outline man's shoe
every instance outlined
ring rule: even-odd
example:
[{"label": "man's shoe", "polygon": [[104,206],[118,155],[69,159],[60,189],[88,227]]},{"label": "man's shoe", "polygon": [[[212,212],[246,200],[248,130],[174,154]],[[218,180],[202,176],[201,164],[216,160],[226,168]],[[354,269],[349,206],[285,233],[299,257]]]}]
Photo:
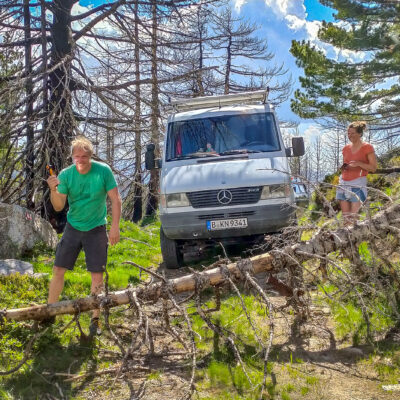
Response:
[{"label": "man's shoe", "polygon": [[101,330],[98,317],[95,317],[91,319],[91,320],[89,328],[89,336],[92,337],[96,336],[97,335],[101,335]]},{"label": "man's shoe", "polygon": [[44,327],[48,327],[54,324],[56,320],[56,318],[55,316],[51,316],[51,317],[46,318],[39,321],[39,325]]}]

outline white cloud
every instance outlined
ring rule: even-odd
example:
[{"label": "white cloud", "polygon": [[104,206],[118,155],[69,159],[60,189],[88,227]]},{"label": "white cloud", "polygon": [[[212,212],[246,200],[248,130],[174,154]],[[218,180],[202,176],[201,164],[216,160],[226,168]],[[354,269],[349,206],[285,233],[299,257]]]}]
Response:
[{"label": "white cloud", "polygon": [[318,40],[318,32],[322,24],[321,21],[315,20],[313,21],[305,21],[305,28],[307,32],[308,37],[311,41],[315,41]]},{"label": "white cloud", "polygon": [[88,11],[93,8],[91,5],[85,6],[80,5],[78,2],[74,4],[72,8],[72,15],[80,15]]},{"label": "white cloud", "polygon": [[234,0],[234,7],[237,13],[240,13],[240,11],[243,5],[247,3],[247,0]]},{"label": "white cloud", "polygon": [[[98,33],[105,34],[109,33],[110,34],[114,33],[115,29],[112,27],[107,19],[102,19],[104,20],[99,21],[92,30]],[[80,5],[79,3],[75,3],[72,9],[72,15],[74,16],[83,14],[89,11],[93,8],[91,5],[85,6]],[[97,16],[97,14],[92,14],[94,15],[89,16],[82,20],[76,21],[73,22],[72,27],[77,30],[79,30]]]},{"label": "white cloud", "polygon": [[[301,133],[301,136],[303,136],[306,143],[313,143],[316,139],[316,138],[320,136],[322,132],[320,125],[316,125],[312,124],[314,125],[308,125],[306,129]],[[301,131],[303,126],[299,126],[299,130]]]},{"label": "white cloud", "polygon": [[271,8],[274,13],[277,17],[281,19],[286,19],[288,15],[292,17],[294,16],[301,20],[305,20],[306,16],[306,9],[304,5],[302,0],[298,1],[299,0],[265,0],[267,7]]},{"label": "white cloud", "polygon": [[308,22],[304,19],[302,19],[295,15],[288,15],[284,18],[287,22],[288,27],[292,30],[296,30],[296,31],[304,27],[307,23]]}]

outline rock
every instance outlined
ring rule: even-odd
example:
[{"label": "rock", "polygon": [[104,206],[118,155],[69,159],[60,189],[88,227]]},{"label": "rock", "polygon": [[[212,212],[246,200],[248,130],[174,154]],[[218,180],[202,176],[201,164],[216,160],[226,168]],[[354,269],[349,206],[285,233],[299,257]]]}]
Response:
[{"label": "rock", "polygon": [[27,274],[33,277],[38,279],[43,278],[50,275],[47,273],[34,273],[32,264],[20,260],[10,259],[0,260],[0,275],[9,275],[13,274],[18,273],[22,275]]},{"label": "rock", "polygon": [[27,251],[31,250],[37,243],[43,243],[48,247],[55,249],[58,241],[57,235],[50,223],[38,216],[34,213],[20,206],[0,203],[0,258],[17,258]]},{"label": "rock", "polygon": [[400,384],[394,384],[390,385],[382,385],[382,389],[386,391],[400,391]]},{"label": "rock", "polygon": [[0,260],[0,275],[9,275],[17,273],[22,274],[20,275],[26,274],[33,275],[34,273],[32,264],[23,261],[12,259],[6,259],[4,260]]},{"label": "rock", "polygon": [[35,273],[31,276],[38,279],[48,277],[49,275],[49,273]]}]

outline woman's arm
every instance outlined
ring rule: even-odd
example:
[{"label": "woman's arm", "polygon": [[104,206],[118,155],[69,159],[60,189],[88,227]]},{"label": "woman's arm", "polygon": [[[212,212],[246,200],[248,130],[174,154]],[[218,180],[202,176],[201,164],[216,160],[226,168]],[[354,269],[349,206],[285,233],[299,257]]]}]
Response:
[{"label": "woman's arm", "polygon": [[367,157],[368,163],[363,162],[359,161],[350,161],[347,166],[347,168],[355,168],[359,167],[369,172],[374,172],[377,168],[377,161],[376,156],[374,152],[370,152],[372,153],[367,154]]}]

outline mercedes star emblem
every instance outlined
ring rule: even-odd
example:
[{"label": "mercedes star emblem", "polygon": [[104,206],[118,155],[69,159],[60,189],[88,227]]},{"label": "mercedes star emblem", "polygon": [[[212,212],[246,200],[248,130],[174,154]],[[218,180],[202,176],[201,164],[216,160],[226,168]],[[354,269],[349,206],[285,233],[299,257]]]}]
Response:
[{"label": "mercedes star emblem", "polygon": [[221,190],[218,192],[217,199],[221,204],[225,205],[229,204],[232,200],[232,193],[228,190],[223,189],[225,190]]}]

